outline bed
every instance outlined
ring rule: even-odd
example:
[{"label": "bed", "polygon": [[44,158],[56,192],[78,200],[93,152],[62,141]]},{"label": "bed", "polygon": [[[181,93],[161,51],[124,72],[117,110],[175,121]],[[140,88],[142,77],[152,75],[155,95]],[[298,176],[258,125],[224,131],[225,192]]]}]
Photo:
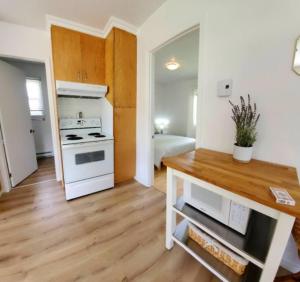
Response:
[{"label": "bed", "polygon": [[163,156],[164,157],[168,157],[194,150],[195,148],[195,139],[193,138],[186,137],[173,135],[155,134],[154,141],[154,165],[159,169],[160,169]]}]

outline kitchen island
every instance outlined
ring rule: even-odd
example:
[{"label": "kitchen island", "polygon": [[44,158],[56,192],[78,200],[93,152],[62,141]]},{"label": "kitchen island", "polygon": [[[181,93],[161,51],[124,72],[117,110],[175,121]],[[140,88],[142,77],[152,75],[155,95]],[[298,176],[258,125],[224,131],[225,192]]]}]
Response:
[{"label": "kitchen island", "polygon": [[[167,201],[166,224],[166,249],[172,249],[174,242],[183,248],[202,264],[223,281],[273,281],[276,275],[296,217],[300,217],[300,189],[296,169],[292,167],[255,160],[247,164],[240,163],[232,159],[232,155],[205,149],[197,149],[196,151],[164,159],[164,163],[167,167]],[[176,183],[177,177],[196,185],[201,189],[205,189],[251,209],[256,215],[257,220],[265,223],[263,229],[251,228],[252,232],[246,236],[239,234],[228,227],[186,204],[182,197],[177,198],[177,187]],[[189,222],[193,224],[198,228],[220,242],[228,248],[249,261],[245,274],[239,276],[200,247],[189,240],[187,232]],[[281,187],[287,190],[296,202],[296,206],[289,206],[276,203],[274,198],[270,191],[269,187]],[[176,218],[178,214],[183,218],[177,225]],[[253,227],[258,226],[257,222],[253,222]]]}]

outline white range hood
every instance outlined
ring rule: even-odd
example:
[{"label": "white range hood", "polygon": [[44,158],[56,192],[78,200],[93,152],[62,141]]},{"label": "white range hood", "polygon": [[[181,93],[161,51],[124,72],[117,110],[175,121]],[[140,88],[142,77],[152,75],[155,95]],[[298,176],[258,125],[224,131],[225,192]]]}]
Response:
[{"label": "white range hood", "polygon": [[73,82],[56,80],[56,89],[57,95],[61,96],[70,97],[76,97],[95,98],[103,98],[107,92],[107,85],[90,84]]}]

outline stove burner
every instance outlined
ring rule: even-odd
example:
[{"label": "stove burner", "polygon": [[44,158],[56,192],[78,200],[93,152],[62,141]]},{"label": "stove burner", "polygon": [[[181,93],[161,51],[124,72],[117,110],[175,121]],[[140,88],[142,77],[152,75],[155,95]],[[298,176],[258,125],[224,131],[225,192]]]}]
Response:
[{"label": "stove burner", "polygon": [[93,136],[97,138],[105,137],[107,136],[100,134],[96,135]]},{"label": "stove burner", "polygon": [[90,136],[93,136],[97,138],[106,137],[106,136],[98,132],[95,132],[87,134]]},{"label": "stove burner", "polygon": [[75,134],[69,134],[64,137],[70,138],[68,137],[77,137],[77,135]]},{"label": "stove burner", "polygon": [[73,137],[68,137],[67,140],[79,140],[83,139],[83,137],[75,136]]}]

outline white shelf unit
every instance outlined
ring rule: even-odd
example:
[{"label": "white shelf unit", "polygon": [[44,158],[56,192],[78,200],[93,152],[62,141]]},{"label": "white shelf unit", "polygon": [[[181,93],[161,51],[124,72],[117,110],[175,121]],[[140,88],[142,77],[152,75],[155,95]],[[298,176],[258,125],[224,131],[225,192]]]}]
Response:
[{"label": "white shelf unit", "polygon": [[[176,203],[173,207],[173,211],[179,214],[197,227],[205,232],[233,251],[251,262],[260,268],[263,268],[270,244],[276,223],[274,219],[270,218],[259,213],[253,212],[251,215],[246,235],[243,235],[235,231],[229,227],[215,220],[198,210],[190,206],[184,202],[183,197],[179,197]],[[261,236],[258,239],[255,233],[259,231]]]},{"label": "white shelf unit", "polygon": [[[180,246],[217,277],[222,281],[229,282],[257,282],[266,282],[273,281],[279,265],[294,221],[293,217],[234,194],[223,189],[168,167],[167,172],[167,198],[166,221],[166,248],[171,250],[174,242]],[[177,186],[176,182],[177,176],[192,183],[233,200],[238,203],[248,207],[253,210],[253,215],[250,220],[248,230],[245,236],[240,234],[228,227],[204,214],[200,211],[184,203],[183,198],[176,198]],[[215,258],[187,236],[188,221],[200,229],[205,232],[228,248],[249,261],[249,263],[244,274],[240,276],[224,264]],[[180,215],[183,219],[178,225],[176,222],[177,215]]]},{"label": "white shelf unit", "polygon": [[244,274],[241,276],[237,274],[232,270],[224,264],[218,260],[192,240],[188,238],[188,220],[184,218],[177,226],[175,232],[172,237],[175,242],[184,249],[191,255],[199,262],[213,273],[217,277],[222,281],[231,282],[240,282],[249,281],[253,282],[258,281],[261,273],[261,269],[253,264],[249,263]]}]

